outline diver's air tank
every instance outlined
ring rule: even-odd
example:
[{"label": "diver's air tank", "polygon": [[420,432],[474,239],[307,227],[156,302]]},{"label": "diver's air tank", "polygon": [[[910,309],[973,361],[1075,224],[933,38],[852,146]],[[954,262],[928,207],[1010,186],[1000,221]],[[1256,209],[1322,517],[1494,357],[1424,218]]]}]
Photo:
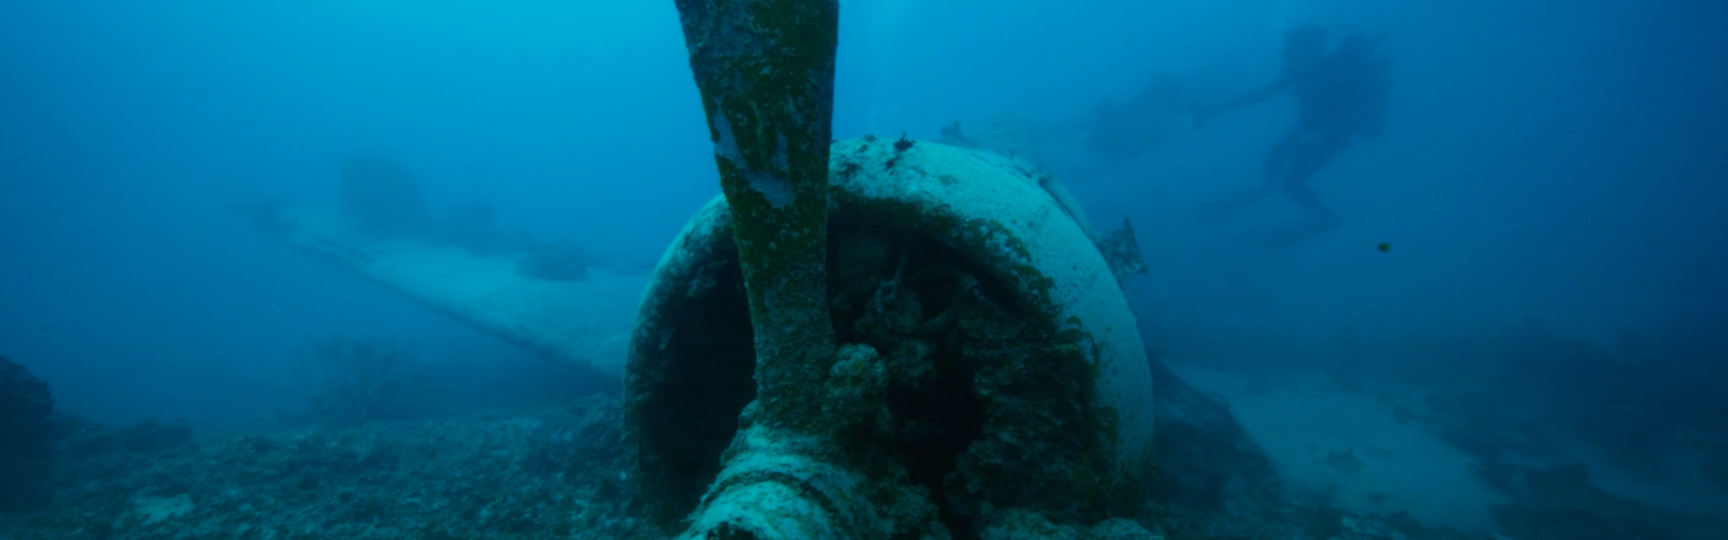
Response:
[{"label": "diver's air tank", "polygon": [[[834,143],[830,157],[829,296],[840,357],[827,385],[808,390],[822,392],[837,435],[809,441],[773,441],[749,430],[755,360],[749,311],[725,199],[717,198],[692,218],[661,260],[639,310],[626,368],[627,437],[639,492],[661,526],[672,534],[722,513],[725,499],[749,498],[754,512],[783,512],[760,518],[789,537],[856,538],[923,537],[969,538],[1018,527],[1070,526],[1093,538],[1124,538],[1122,519],[1140,502],[1142,480],[1151,468],[1153,413],[1152,379],[1134,317],[1107,263],[1084,231],[1028,170],[1004,155],[932,143],[867,137]],[[831,469],[795,456],[813,456],[842,466]],[[738,459],[749,452],[763,456],[755,461]]]}]

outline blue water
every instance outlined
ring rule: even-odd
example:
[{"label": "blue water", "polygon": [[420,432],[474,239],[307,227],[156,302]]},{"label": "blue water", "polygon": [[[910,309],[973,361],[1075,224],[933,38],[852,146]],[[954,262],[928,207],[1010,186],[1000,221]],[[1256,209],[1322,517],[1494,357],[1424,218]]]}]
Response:
[{"label": "blue water", "polygon": [[[1255,239],[1302,216],[1277,195],[1225,224],[1193,217],[1206,201],[1255,184],[1263,154],[1293,121],[1295,106],[1288,96],[1236,112],[1117,166],[1096,167],[1061,128],[1045,134],[1058,170],[1101,228],[1132,219],[1151,271],[1125,285],[1154,345],[1182,339],[1158,333],[1225,329],[1319,339],[1346,333],[1380,340],[1416,335],[1490,341],[1520,328],[1662,366],[1639,395],[1728,376],[1728,216],[1728,4],[1716,2],[1585,0],[1091,2],[843,1],[834,126],[838,139],[869,134],[934,139],[945,124],[975,125],[1005,111],[1054,127],[1084,116],[1102,98],[1126,99],[1155,77],[1172,78],[1194,102],[1218,102],[1275,78],[1282,32],[1303,23],[1383,34],[1395,81],[1385,135],[1348,148],[1316,176],[1312,187],[1341,220],[1338,226],[1285,249],[1267,249]],[[496,207],[500,227],[579,242],[612,266],[649,269],[689,215],[718,192],[714,163],[673,2],[97,1],[10,0],[0,4],[0,351],[51,383],[59,410],[107,424],[182,417],[211,429],[266,421],[304,398],[289,372],[309,342],[339,334],[364,334],[409,343],[425,358],[529,356],[333,268],[266,241],[228,209],[265,198],[335,206],[341,160],[359,148],[379,149],[401,160],[422,181],[435,209],[481,198]],[[1554,387],[1612,387],[1611,375],[1565,374],[1569,361],[1543,361]],[[1720,390],[1689,394],[1674,410],[1722,410]],[[1650,407],[1621,389],[1610,389],[1597,407]]]}]

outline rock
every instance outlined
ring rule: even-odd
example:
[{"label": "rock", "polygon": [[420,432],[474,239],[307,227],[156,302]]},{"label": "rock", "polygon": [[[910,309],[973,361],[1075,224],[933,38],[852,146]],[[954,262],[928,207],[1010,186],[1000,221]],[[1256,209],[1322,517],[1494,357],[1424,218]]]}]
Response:
[{"label": "rock", "polygon": [[0,512],[23,511],[47,504],[47,496],[39,487],[49,474],[52,458],[50,415],[53,411],[53,400],[47,385],[32,375],[22,366],[0,356]]}]

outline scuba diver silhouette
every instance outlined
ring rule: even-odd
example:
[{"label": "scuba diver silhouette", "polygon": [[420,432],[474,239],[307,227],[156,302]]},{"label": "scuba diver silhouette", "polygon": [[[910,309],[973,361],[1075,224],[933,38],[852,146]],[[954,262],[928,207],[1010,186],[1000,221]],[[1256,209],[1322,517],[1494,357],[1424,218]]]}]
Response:
[{"label": "scuba diver silhouette", "polygon": [[1232,100],[1210,106],[1195,106],[1193,129],[1202,129],[1211,118],[1225,111],[1261,103],[1287,91],[1298,100],[1299,110],[1297,125],[1271,148],[1263,164],[1265,183],[1257,189],[1236,194],[1209,207],[1204,213],[1213,218],[1224,218],[1236,214],[1273,191],[1279,191],[1314,216],[1313,220],[1267,239],[1273,246],[1292,243],[1334,227],[1340,220],[1320,200],[1308,184],[1315,173],[1359,137],[1373,137],[1382,132],[1387,98],[1390,90],[1389,61],[1374,54],[1381,36],[1369,37],[1353,32],[1342,39],[1336,49],[1328,53],[1325,30],[1313,24],[1288,30],[1282,49],[1283,71],[1279,78],[1266,86]]}]

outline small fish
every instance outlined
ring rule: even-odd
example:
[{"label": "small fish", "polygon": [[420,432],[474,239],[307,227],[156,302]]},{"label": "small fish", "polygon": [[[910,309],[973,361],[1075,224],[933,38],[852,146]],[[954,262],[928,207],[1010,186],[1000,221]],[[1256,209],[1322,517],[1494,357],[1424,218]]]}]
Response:
[{"label": "small fish", "polygon": [[1389,252],[1391,249],[1391,244],[1387,242],[1380,242],[1377,246],[1378,251],[1383,252]]}]

